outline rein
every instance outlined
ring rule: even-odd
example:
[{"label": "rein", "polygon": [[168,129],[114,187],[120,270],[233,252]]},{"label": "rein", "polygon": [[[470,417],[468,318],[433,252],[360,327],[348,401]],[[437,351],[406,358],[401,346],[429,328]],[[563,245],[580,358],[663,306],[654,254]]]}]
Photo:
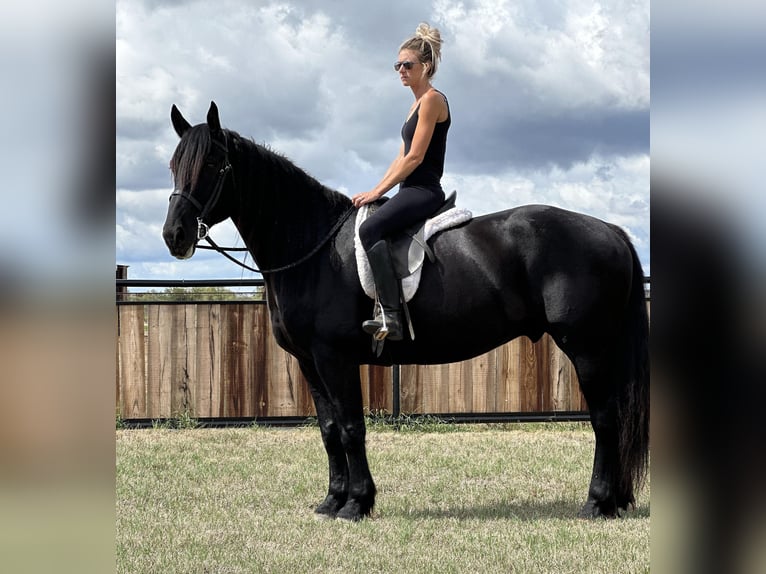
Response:
[{"label": "rein", "polygon": [[248,270],[262,274],[272,274],[288,270],[298,266],[305,262],[315,255],[337,232],[355,210],[357,208],[351,207],[340,217],[322,240],[310,251],[305,255],[295,261],[283,266],[267,269],[257,269],[241,262],[226,252],[229,251],[248,251],[248,248],[237,248],[219,247],[208,234],[203,237],[211,246],[201,245],[197,248],[214,250],[223,255],[228,259],[233,262]]}]

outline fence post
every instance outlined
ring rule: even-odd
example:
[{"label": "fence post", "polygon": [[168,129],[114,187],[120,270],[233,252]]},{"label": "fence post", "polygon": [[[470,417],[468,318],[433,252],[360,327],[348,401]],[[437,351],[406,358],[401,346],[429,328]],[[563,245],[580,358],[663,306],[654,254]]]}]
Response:
[{"label": "fence post", "polygon": [[[116,265],[116,279],[128,279],[128,265]],[[119,285],[117,285],[116,290],[116,301],[123,301],[127,292],[127,287]]]}]

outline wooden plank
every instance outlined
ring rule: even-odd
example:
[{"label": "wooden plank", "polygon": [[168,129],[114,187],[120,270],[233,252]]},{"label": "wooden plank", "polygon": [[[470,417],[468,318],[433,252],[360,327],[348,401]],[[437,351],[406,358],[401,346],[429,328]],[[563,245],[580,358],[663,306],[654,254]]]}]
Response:
[{"label": "wooden plank", "polygon": [[[444,377],[445,383],[441,389],[434,382],[442,377],[437,376],[433,376],[433,371],[437,370],[442,372],[442,366],[424,365],[413,365],[414,369],[413,374],[415,378],[415,384],[421,387],[423,399],[422,404],[422,414],[440,412],[440,396],[449,394],[449,386],[446,382],[448,377]],[[443,368],[446,372],[446,364]]]},{"label": "wooden plank", "polygon": [[210,417],[210,404],[212,353],[211,347],[210,316],[215,305],[209,305],[198,305],[193,308],[195,329],[191,335],[194,340],[194,354],[190,357],[194,366],[194,372],[190,374],[189,382],[191,403],[188,408],[194,417]]},{"label": "wooden plank", "polygon": [[365,414],[370,414],[373,410],[370,404],[370,371],[372,367],[371,365],[360,365],[359,370],[362,398],[362,403]]},{"label": "wooden plank", "polygon": [[499,412],[518,412],[520,409],[520,385],[519,381],[520,349],[520,342],[518,338],[507,343],[498,349],[498,401],[496,404]]},{"label": "wooden plank", "polygon": [[241,304],[221,306],[223,330],[221,353],[221,391],[220,416],[227,417],[252,417],[258,415],[255,405],[263,400],[262,379],[257,379],[253,373],[251,352],[253,345],[251,332],[252,320],[243,310]]},{"label": "wooden plank", "polygon": [[135,418],[143,418],[147,416],[146,361],[146,351],[144,329],[145,307],[141,305],[118,307],[118,323],[119,327],[118,350],[118,357],[120,389],[118,397],[120,401],[119,406],[120,416],[126,419]]},{"label": "wooden plank", "polygon": [[525,346],[525,341],[521,338],[517,338],[508,343],[508,353],[507,358],[508,362],[507,381],[507,386],[510,397],[509,404],[509,412],[520,412],[522,409],[522,384],[521,380],[522,368],[522,359]]},{"label": "wooden plank", "polygon": [[467,361],[447,364],[447,379],[449,386],[448,403],[447,410],[438,411],[451,413],[466,412],[470,412],[472,408],[472,373],[473,362],[469,360]]},{"label": "wooden plank", "polygon": [[184,400],[179,400],[179,396],[184,397],[185,388],[188,382],[188,333],[186,327],[187,305],[161,305],[159,309],[157,329],[157,352],[159,359],[159,379],[157,403],[153,406],[156,410],[152,417],[167,418],[178,416],[181,412],[178,405]]},{"label": "wooden plank", "polygon": [[471,412],[480,413],[494,411],[494,384],[495,378],[494,373],[496,369],[496,351],[492,351],[483,354],[470,361],[471,365],[471,372],[470,370],[472,395],[470,398]]},{"label": "wooden plank", "polygon": [[412,380],[411,384],[419,389],[419,393],[422,398],[419,411],[414,411],[413,414],[423,414],[436,412],[437,399],[434,395],[439,392],[439,389],[435,389],[429,378],[425,376],[425,371],[430,367],[423,365],[409,365],[408,367]]},{"label": "wooden plank", "polygon": [[159,325],[160,305],[147,305],[147,338],[146,342],[147,348],[147,411],[146,416],[150,418],[159,418],[160,376]]},{"label": "wooden plank", "polygon": [[173,342],[172,325],[174,321],[173,310],[175,306],[165,305],[149,305],[147,342],[148,348],[147,391],[147,416],[153,419],[170,417],[170,377],[167,371],[171,368],[171,358],[174,354],[171,346]]},{"label": "wooden plank", "polygon": [[393,394],[393,373],[391,367],[373,366],[370,370],[370,405],[371,409],[381,411],[388,413],[392,413],[393,409],[392,392]]},{"label": "wooden plank", "polygon": [[422,414],[449,412],[450,397],[459,386],[459,380],[457,384],[452,382],[449,363],[442,365],[412,365],[413,369],[414,383],[422,389]]},{"label": "wooden plank", "polygon": [[534,344],[527,337],[520,337],[518,340],[521,346],[520,353],[520,371],[519,375],[520,395],[520,411],[525,412],[534,412],[540,410],[537,380],[537,373],[536,356]]},{"label": "wooden plank", "polygon": [[551,394],[552,410],[557,411],[562,411],[569,410],[572,405],[571,383],[570,379],[569,370],[571,364],[567,357],[557,347],[553,347],[550,356]]},{"label": "wooden plank", "polygon": [[417,385],[412,372],[414,369],[412,365],[400,365],[400,409],[402,414],[414,414],[422,412],[422,389]]},{"label": "wooden plank", "polygon": [[257,416],[281,416],[294,415],[296,411],[298,385],[299,381],[295,379],[295,369],[291,367],[291,363],[294,359],[278,345],[272,331],[268,310],[266,306],[260,306],[257,315],[257,324],[260,328],[263,335],[258,337],[258,345],[265,350],[257,370],[257,383],[261,391],[257,398],[256,410]]},{"label": "wooden plank", "polygon": [[416,414],[423,413],[423,389],[417,378],[417,369],[415,365],[402,365],[400,368],[400,408],[402,414]]},{"label": "wooden plank", "polygon": [[116,369],[115,376],[115,401],[116,416],[120,417],[124,417],[123,413],[121,392],[120,390],[122,377],[121,376],[120,344],[120,312],[118,306],[117,311],[116,331],[115,342],[115,355],[116,359],[115,364]]},{"label": "wooden plank", "polygon": [[195,374],[190,382],[194,399],[193,406],[194,416],[207,418],[217,416],[220,408],[221,344],[221,327],[220,304],[196,305],[196,350],[193,358],[196,366]]},{"label": "wooden plank", "polygon": [[184,414],[195,416],[194,407],[195,382],[197,378],[197,305],[183,305],[177,307],[177,330],[175,335],[179,344],[175,347],[177,354],[174,359],[174,375],[170,381],[170,411],[172,418]]},{"label": "wooden plank", "polygon": [[552,411],[551,392],[550,357],[551,346],[554,346],[552,340],[549,335],[546,334],[534,344],[535,365],[536,369],[535,380],[538,394],[537,405],[538,409],[544,411]]},{"label": "wooden plank", "polygon": [[[491,408],[491,412],[503,412],[509,410],[507,405],[508,397],[507,393],[508,387],[505,380],[505,357],[507,344],[494,350],[495,358],[495,367],[493,386],[494,384],[494,401]],[[488,411],[490,409],[488,404]]]},{"label": "wooden plank", "polygon": [[432,394],[435,399],[434,408],[431,412],[438,413],[449,413],[451,404],[450,397],[463,392],[463,386],[459,376],[453,377],[455,370],[454,363],[442,365],[430,365],[424,368],[422,372],[429,375],[430,383],[432,389]]},{"label": "wooden plank", "polygon": [[210,416],[214,416],[218,413],[222,411],[222,385],[223,369],[222,358],[223,336],[224,330],[222,309],[223,305],[218,305],[212,309],[209,317],[210,323],[211,366],[210,369],[211,376],[210,403]]}]

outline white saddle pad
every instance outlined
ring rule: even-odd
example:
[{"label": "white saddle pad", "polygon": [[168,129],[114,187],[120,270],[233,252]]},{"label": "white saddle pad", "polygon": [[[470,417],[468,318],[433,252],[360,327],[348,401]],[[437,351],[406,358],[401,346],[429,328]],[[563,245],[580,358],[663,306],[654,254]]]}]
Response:
[{"label": "white saddle pad", "polygon": [[[361,285],[369,298],[375,299],[375,291],[373,279],[367,256],[359,238],[359,228],[361,224],[368,216],[368,205],[364,205],[358,211],[355,223],[355,252]],[[472,219],[472,213],[467,209],[455,207],[438,215],[434,218],[427,220],[423,236],[427,240],[437,232],[459,225]],[[402,287],[405,301],[409,302],[417,290],[419,284],[422,268],[422,262],[413,273],[402,280]]]}]

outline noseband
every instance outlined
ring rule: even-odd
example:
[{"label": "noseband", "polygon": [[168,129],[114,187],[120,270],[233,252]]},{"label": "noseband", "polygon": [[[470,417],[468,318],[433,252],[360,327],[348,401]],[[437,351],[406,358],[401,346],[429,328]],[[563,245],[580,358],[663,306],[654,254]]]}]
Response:
[{"label": "noseband", "polygon": [[221,194],[227,175],[232,169],[228,155],[228,150],[225,132],[223,144],[216,140],[212,140],[213,144],[223,151],[223,166],[219,169],[217,179],[213,191],[204,206],[188,191],[176,189],[170,194],[169,200],[175,196],[179,196],[185,199],[193,205],[199,213],[197,220],[197,241],[207,238],[209,234],[209,226],[204,222],[205,218],[213,208],[217,202]]}]

